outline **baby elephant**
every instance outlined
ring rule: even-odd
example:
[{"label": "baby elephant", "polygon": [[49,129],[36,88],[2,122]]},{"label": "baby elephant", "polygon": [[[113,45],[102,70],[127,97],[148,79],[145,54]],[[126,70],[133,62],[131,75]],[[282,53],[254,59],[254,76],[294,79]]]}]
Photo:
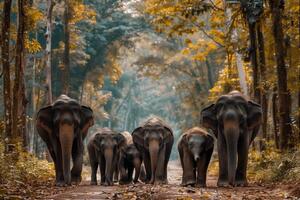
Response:
[{"label": "baby elephant", "polygon": [[133,143],[131,134],[127,132],[120,133],[125,137],[127,142],[127,146],[121,150],[120,155],[119,165],[120,175],[120,179],[119,184],[128,184],[132,182],[133,172],[135,169],[135,175],[133,181],[135,183],[137,183],[140,175],[141,169],[142,160],[142,156]]},{"label": "baby elephant", "polygon": [[183,134],[179,140],[178,145],[178,149],[180,157],[181,164],[183,169],[182,186],[195,186],[206,187],[206,176],[208,167],[213,151],[214,144],[214,140],[212,136],[208,134],[208,132],[198,127],[194,127]]},{"label": "baby elephant", "polygon": [[90,138],[88,145],[88,150],[91,168],[92,171],[91,176],[91,185],[97,185],[97,180],[96,176],[98,167],[100,164],[101,184],[108,186],[113,185],[113,180],[112,182],[113,175],[118,163],[118,155],[120,151],[126,144],[126,139],[122,134],[114,132],[108,128],[101,129]]}]

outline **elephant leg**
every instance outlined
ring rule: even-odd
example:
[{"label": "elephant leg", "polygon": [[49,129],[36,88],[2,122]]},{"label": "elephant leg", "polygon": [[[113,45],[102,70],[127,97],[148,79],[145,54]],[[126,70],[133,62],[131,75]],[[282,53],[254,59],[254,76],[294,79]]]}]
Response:
[{"label": "elephant leg", "polygon": [[93,185],[97,185],[97,171],[99,163],[98,163],[96,159],[97,159],[97,157],[95,153],[95,150],[93,149],[88,149],[89,158],[91,169],[91,183],[89,184]]},{"label": "elephant leg", "polygon": [[219,177],[217,185],[220,187],[228,186],[228,164],[227,153],[226,142],[223,134],[221,132],[219,135],[218,133],[218,138],[217,142],[219,163]]},{"label": "elephant leg", "polygon": [[126,171],[126,164],[125,159],[122,155],[119,162],[119,167],[120,179],[119,184],[126,184],[128,177],[128,175]]},{"label": "elephant leg", "polygon": [[173,144],[174,143],[174,139],[173,139],[168,143],[166,144],[166,148],[164,160],[164,182],[167,183],[168,183],[167,174],[167,168],[171,153]]},{"label": "elephant leg", "polygon": [[135,164],[134,168],[135,170],[135,175],[133,181],[134,183],[138,183],[139,181],[138,180],[140,176],[141,170],[141,162],[140,160],[140,164]]},{"label": "elephant leg", "polygon": [[100,160],[99,166],[100,164],[100,171],[101,183],[99,184],[104,185],[105,183],[105,179],[106,181],[105,174],[105,169],[106,163],[104,158],[102,154]]},{"label": "elephant leg", "polygon": [[55,165],[56,181],[55,185],[58,186],[63,186],[65,185],[64,180],[63,172],[62,161],[62,156],[61,147],[59,143],[59,142],[54,139],[55,140],[51,140],[51,143],[53,144],[49,144],[47,145],[52,158],[53,158],[54,164]]},{"label": "elephant leg", "polygon": [[81,177],[83,161],[83,150],[84,148],[81,139],[78,139],[74,141],[74,143],[72,151],[73,166],[71,172],[71,178],[72,182],[76,183],[77,184],[81,182]]},{"label": "elephant leg", "polygon": [[183,168],[183,172],[182,181],[181,185],[184,186],[190,186],[188,185],[194,186],[196,183],[195,163],[193,157],[187,150],[188,149],[183,149],[182,154],[182,162],[184,163]]},{"label": "elephant leg", "polygon": [[[113,181],[114,182],[118,182],[119,180],[119,165],[120,164],[116,164],[114,172]],[[116,157],[117,163],[119,163],[119,155],[117,155],[117,159]]]},{"label": "elephant leg", "polygon": [[236,182],[237,186],[246,186],[248,185],[246,176],[247,170],[248,157],[249,143],[249,138],[247,134],[244,134],[244,137],[240,137],[239,139],[238,146],[238,161],[236,175]]},{"label": "elephant leg", "polygon": [[202,187],[206,187],[206,183],[207,173],[208,166],[211,158],[212,152],[213,154],[213,149],[210,150],[205,152],[198,162],[197,163],[197,176],[196,185]]},{"label": "elephant leg", "polygon": [[132,181],[134,167],[133,166],[129,166],[128,169],[128,183],[131,183]]},{"label": "elephant leg", "polygon": [[166,170],[165,172],[165,161],[166,149],[166,145],[164,145],[164,146],[160,151],[158,155],[158,159],[155,175],[154,183],[157,184],[167,184],[167,182],[165,174]]},{"label": "elephant leg", "polygon": [[144,152],[143,159],[146,172],[146,178],[145,182],[148,183],[150,182],[151,178],[151,172],[152,174],[151,170],[151,167],[150,156],[148,152]]}]

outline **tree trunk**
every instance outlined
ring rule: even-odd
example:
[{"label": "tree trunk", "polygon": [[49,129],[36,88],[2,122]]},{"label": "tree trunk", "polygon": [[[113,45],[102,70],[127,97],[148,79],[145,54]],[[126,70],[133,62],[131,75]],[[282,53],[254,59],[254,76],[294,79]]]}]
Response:
[{"label": "tree trunk", "polygon": [[255,26],[256,28],[256,23],[249,23],[249,27],[250,43],[250,52],[251,64],[253,68],[253,86],[254,98],[256,102],[260,103],[260,99],[261,93],[260,95],[259,80],[259,70],[258,66],[257,57],[256,35]]},{"label": "tree trunk", "polygon": [[277,108],[278,104],[277,89],[276,86],[273,90],[272,99],[272,113],[274,134],[274,139],[276,148],[279,149],[279,145],[278,130],[278,112]]},{"label": "tree trunk", "polygon": [[270,3],[271,10],[273,29],[273,33],[275,44],[275,51],[277,67],[277,84],[278,88],[279,106],[279,122],[280,144],[280,149],[285,150],[289,148],[291,144],[289,139],[292,135],[292,130],[290,116],[290,110],[291,106],[290,95],[287,85],[287,71],[285,61],[285,57],[286,53],[285,52],[283,36],[282,19],[282,9],[280,5],[281,0],[269,0],[269,5]]},{"label": "tree trunk", "polygon": [[26,122],[26,109],[27,101],[25,93],[25,79],[24,75],[25,67],[25,56],[24,58],[25,51],[24,44],[25,22],[25,10],[26,0],[18,0],[18,20],[17,37],[16,46],[15,69],[15,77],[13,93],[13,122],[12,126],[13,134],[15,139],[20,138],[23,142],[23,146],[26,147],[27,145]]},{"label": "tree trunk", "polygon": [[63,59],[64,67],[62,75],[62,82],[63,92],[64,94],[68,94],[69,92],[69,86],[70,68],[70,41],[69,22],[70,14],[69,1],[67,0],[65,0],[64,20],[64,57]]},{"label": "tree trunk", "polygon": [[261,23],[259,22],[256,27],[257,36],[257,40],[259,57],[260,78],[261,79],[260,84],[263,84],[260,86],[261,98],[261,103],[263,114],[263,118],[262,129],[263,133],[262,135],[264,139],[267,139],[267,128],[268,104],[267,93],[268,89],[265,80],[267,80],[266,73],[265,54],[264,41],[264,37],[261,28]]},{"label": "tree trunk", "polygon": [[[5,116],[4,114],[5,128],[5,136],[8,140],[8,145],[11,141],[12,137],[12,127],[11,98],[11,94],[10,73],[10,64],[9,59],[10,61],[9,51],[10,29],[10,20],[11,4],[12,0],[6,0],[4,1],[3,10],[2,32],[2,42],[1,51],[2,55],[1,57],[3,69],[3,88],[4,106],[4,110]],[[7,153],[9,149],[7,145],[5,149]]]},{"label": "tree trunk", "polygon": [[51,45],[52,41],[52,13],[55,2],[52,0],[48,0],[47,3],[47,28],[45,36],[46,38],[46,79],[47,97],[47,103],[48,105],[52,104],[52,73],[51,69],[52,49]]}]

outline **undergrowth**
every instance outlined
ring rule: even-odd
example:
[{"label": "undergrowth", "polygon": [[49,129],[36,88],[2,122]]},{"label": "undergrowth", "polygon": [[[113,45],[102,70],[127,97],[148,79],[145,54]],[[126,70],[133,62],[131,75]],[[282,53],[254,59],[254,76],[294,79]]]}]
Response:
[{"label": "undergrowth", "polygon": [[251,150],[249,154],[248,177],[252,180],[259,182],[300,182],[300,146],[288,152],[279,152],[278,150],[274,150],[274,148],[267,147],[264,151],[260,152]]},{"label": "undergrowth", "polygon": [[48,162],[44,160],[39,160],[33,155],[27,152],[24,152],[20,146],[16,148],[16,152],[8,154],[4,154],[4,146],[1,142],[0,144],[0,199],[34,199],[43,196],[46,191],[53,186],[54,177],[55,177],[53,164]]}]

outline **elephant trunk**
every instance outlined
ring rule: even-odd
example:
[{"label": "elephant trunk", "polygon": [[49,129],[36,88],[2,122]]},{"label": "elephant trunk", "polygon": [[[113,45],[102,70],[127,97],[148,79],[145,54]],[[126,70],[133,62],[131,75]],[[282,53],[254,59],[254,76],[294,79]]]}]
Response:
[{"label": "elephant trunk", "polygon": [[237,147],[239,136],[239,128],[235,127],[236,128],[231,127],[229,128],[225,128],[224,130],[225,138],[227,146],[227,150],[228,166],[228,178],[229,184],[234,186],[235,184],[235,180],[237,164]]},{"label": "elephant trunk", "polygon": [[74,137],[74,126],[69,124],[61,124],[59,130],[59,139],[61,144],[62,156],[63,171],[64,179],[65,183],[69,185],[71,184],[71,183],[70,162],[72,150],[72,148]]},{"label": "elephant trunk", "polygon": [[149,144],[149,149],[151,164],[151,179],[150,183],[154,183],[156,170],[158,158],[159,148],[159,142],[157,141],[151,141]]},{"label": "elephant trunk", "polygon": [[114,169],[113,164],[113,149],[107,149],[104,151],[105,163],[106,163],[105,170],[105,174],[106,180],[109,185],[113,184],[112,183],[113,167]]}]

